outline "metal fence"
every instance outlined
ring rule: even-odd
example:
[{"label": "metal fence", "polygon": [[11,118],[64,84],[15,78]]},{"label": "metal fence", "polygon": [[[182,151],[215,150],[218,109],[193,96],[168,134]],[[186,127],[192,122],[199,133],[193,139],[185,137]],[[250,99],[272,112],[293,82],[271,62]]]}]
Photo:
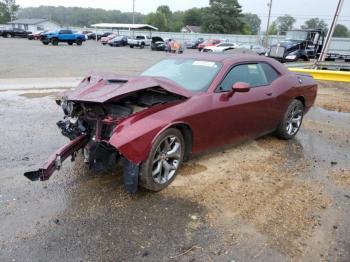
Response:
[{"label": "metal fence", "polygon": [[[151,34],[154,36],[159,36],[163,38],[170,38],[178,40],[182,42],[189,41],[201,37],[205,39],[213,38],[218,39],[225,39],[239,44],[243,43],[250,44],[262,44],[264,36],[260,35],[244,35],[222,34],[215,34],[193,33],[171,32],[163,32],[153,31]],[[350,53],[350,38],[333,38],[331,44],[329,52],[333,52]],[[145,34],[150,35],[149,31],[139,31],[117,30],[113,31],[122,35],[134,35]],[[269,45],[274,44],[284,39],[284,36],[269,36]],[[73,28],[78,31],[87,30],[95,31],[94,27],[89,29],[87,28]],[[99,32],[105,32],[113,30],[96,30]]]}]

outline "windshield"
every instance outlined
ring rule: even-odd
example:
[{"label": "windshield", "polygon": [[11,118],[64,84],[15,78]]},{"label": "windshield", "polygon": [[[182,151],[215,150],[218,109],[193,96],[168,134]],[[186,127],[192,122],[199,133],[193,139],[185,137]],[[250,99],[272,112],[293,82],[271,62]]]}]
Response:
[{"label": "windshield", "polygon": [[285,40],[290,41],[303,41],[307,39],[308,32],[302,31],[288,31],[286,35],[286,36]]},{"label": "windshield", "polygon": [[206,61],[191,59],[177,59],[165,59],[154,65],[141,74],[144,76],[148,76],[163,77],[171,80],[175,82],[184,88],[188,90],[193,92],[206,91],[214,78],[217,74],[221,68],[221,64],[216,62],[210,61]]}]

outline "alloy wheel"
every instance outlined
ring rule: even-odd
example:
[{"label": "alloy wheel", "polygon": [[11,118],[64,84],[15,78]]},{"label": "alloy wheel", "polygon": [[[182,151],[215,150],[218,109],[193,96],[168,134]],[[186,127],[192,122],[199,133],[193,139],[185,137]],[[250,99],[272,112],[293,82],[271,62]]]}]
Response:
[{"label": "alloy wheel", "polygon": [[173,135],[171,135],[164,138],[159,145],[154,155],[152,162],[152,177],[154,182],[160,184],[164,184],[168,182],[175,174],[179,166],[182,152],[181,147],[182,146],[179,138]]},{"label": "alloy wheel", "polygon": [[288,135],[292,136],[296,134],[298,131],[300,127],[302,120],[303,111],[302,107],[298,104],[295,104],[295,105],[290,111],[287,118],[286,125],[286,130],[288,134]]}]

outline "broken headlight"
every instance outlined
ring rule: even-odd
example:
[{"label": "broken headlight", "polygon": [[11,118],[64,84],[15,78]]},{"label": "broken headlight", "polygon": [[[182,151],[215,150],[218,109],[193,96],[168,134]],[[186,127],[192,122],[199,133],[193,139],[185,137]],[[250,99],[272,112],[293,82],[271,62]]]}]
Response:
[{"label": "broken headlight", "polygon": [[63,110],[64,114],[70,117],[74,117],[75,116],[77,107],[75,103],[71,101],[64,100],[61,104],[61,106]]}]

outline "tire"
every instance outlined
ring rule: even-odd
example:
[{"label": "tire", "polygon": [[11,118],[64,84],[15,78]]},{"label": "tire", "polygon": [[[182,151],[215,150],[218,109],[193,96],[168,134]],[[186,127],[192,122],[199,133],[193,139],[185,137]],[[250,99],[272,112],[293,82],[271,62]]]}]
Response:
[{"label": "tire", "polygon": [[55,38],[51,40],[52,45],[57,46],[59,42],[57,38]]},{"label": "tire", "polygon": [[45,45],[48,45],[50,43],[46,41],[41,42]]},{"label": "tire", "polygon": [[[183,136],[181,132],[177,129],[173,128],[169,128],[162,133],[156,140],[153,145],[147,160],[142,163],[140,169],[140,178],[139,176],[140,186],[152,191],[159,191],[165,188],[174,180],[181,165],[183,160],[185,149],[185,145]],[[171,158],[169,153],[176,149],[176,151],[171,153]],[[159,173],[154,171],[159,170]],[[168,169],[166,171],[165,165]]]},{"label": "tire", "polygon": [[13,37],[12,34],[8,33],[4,36],[7,38],[12,38]]},{"label": "tire", "polygon": [[130,45],[130,48],[134,48],[134,46],[132,45]]},{"label": "tire", "polygon": [[141,43],[140,47],[142,50],[145,46],[145,44],[143,43]]},{"label": "tire", "polygon": [[80,39],[78,39],[75,41],[78,46],[81,46],[82,44],[82,40]]},{"label": "tire", "polygon": [[72,46],[74,44],[72,42],[68,42],[68,45]]},{"label": "tire", "polygon": [[296,99],[294,99],[290,104],[287,109],[284,115],[283,119],[279,125],[276,131],[276,136],[282,139],[289,140],[287,139],[292,139],[298,132],[302,123],[304,112],[304,107],[302,102]]}]

